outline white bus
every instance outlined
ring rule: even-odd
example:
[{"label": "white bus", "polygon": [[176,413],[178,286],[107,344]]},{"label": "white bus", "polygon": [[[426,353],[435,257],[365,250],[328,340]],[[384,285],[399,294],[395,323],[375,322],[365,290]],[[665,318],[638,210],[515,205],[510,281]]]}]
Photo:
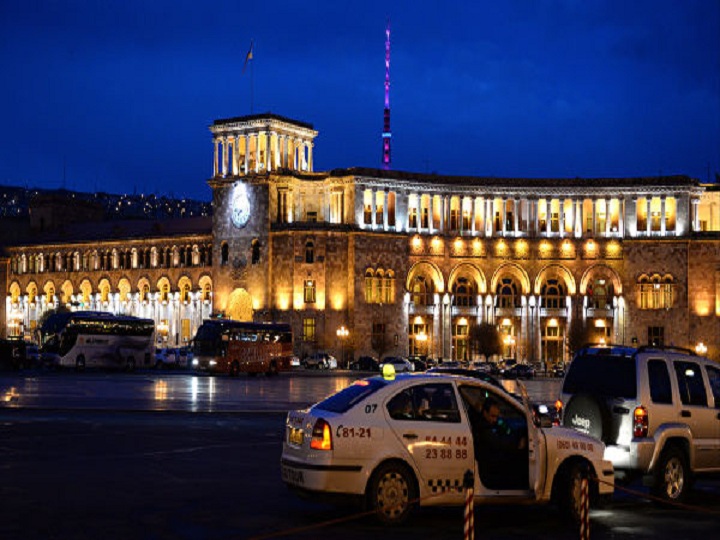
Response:
[{"label": "white bus", "polygon": [[131,371],[138,367],[148,367],[153,365],[155,334],[154,320],[113,314],[105,312],[73,312],[53,314],[47,319],[40,330],[42,343],[41,356],[44,362],[63,367],[73,367],[79,370],[92,367],[103,368],[118,368]]}]

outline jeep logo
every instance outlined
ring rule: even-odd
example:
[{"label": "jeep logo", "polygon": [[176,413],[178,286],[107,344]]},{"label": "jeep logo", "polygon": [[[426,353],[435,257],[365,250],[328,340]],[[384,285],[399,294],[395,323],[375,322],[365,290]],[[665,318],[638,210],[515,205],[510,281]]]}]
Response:
[{"label": "jeep logo", "polygon": [[584,433],[589,434],[590,426],[590,419],[580,417],[576,415],[571,419],[571,425],[576,429]]}]

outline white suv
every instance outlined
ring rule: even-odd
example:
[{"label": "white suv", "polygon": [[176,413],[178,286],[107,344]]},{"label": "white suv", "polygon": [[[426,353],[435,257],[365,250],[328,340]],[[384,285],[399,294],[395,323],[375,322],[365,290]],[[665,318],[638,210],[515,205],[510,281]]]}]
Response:
[{"label": "white suv", "polygon": [[560,400],[563,405],[562,424],[601,439],[606,445],[605,458],[613,462],[618,479],[632,479],[641,475],[656,495],[667,501],[678,501],[684,498],[692,482],[693,476],[720,471],[720,364],[698,356],[688,350],[671,347],[643,347],[637,348],[608,346],[604,347],[586,347],[577,353],[564,378]]}]

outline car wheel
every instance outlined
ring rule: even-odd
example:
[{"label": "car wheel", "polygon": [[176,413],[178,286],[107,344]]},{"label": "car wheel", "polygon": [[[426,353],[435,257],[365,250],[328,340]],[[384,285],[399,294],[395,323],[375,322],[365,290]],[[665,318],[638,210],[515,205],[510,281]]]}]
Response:
[{"label": "car wheel", "polygon": [[[579,523],[582,518],[583,507],[582,494],[582,480],[589,477],[586,465],[575,463],[566,468],[560,479],[559,490],[557,494],[557,501],[560,511],[567,520],[574,523]],[[588,491],[588,497],[590,496]]]},{"label": "car wheel", "polygon": [[653,494],[660,498],[664,502],[680,502],[685,498],[690,482],[690,476],[687,458],[682,451],[675,446],[671,446],[663,450],[655,471],[655,481],[653,490]]},{"label": "car wheel", "polygon": [[135,361],[133,357],[128,357],[126,361],[126,371],[131,372],[135,371]]},{"label": "car wheel", "polygon": [[563,416],[563,425],[590,435],[607,443],[610,436],[609,419],[609,412],[602,398],[590,394],[582,393],[574,396],[569,400]]},{"label": "car wheel", "polygon": [[369,489],[367,494],[369,507],[375,511],[379,520],[388,524],[398,524],[405,521],[417,503],[417,490],[414,476],[406,466],[398,463],[386,463],[376,470],[369,483]]},{"label": "car wheel", "polygon": [[84,371],[86,364],[84,355],[81,355],[77,357],[76,362],[76,366],[75,364],[76,371]]}]

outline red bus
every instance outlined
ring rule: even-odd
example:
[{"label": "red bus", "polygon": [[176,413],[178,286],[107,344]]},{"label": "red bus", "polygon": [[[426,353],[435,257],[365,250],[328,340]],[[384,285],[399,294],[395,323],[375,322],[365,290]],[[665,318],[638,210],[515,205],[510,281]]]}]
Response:
[{"label": "red bus", "polygon": [[292,330],[290,324],[282,323],[242,322],[223,319],[205,320],[198,330],[193,342],[193,367],[199,370],[214,373],[226,373],[234,377],[240,373],[276,375],[281,372],[289,370],[293,352]]}]

